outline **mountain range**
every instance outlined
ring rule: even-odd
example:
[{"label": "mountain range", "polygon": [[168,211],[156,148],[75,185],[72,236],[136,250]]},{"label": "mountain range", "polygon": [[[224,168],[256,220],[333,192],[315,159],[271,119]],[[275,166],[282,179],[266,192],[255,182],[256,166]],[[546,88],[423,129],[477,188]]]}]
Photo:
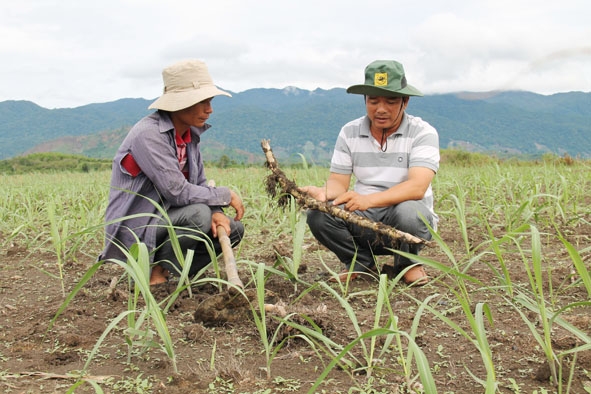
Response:
[{"label": "mountain range", "polygon": [[[439,131],[441,148],[455,148],[504,156],[516,155],[534,157],[547,153],[585,158],[591,157],[591,93],[573,92],[544,95],[521,91],[478,92],[465,92],[431,95],[411,99],[406,112],[425,119]],[[343,88],[307,90],[288,87],[283,89],[252,89],[232,94],[232,98],[216,97],[213,102],[214,112],[208,121],[213,127],[204,134],[202,140],[205,159],[212,161],[225,156],[238,163],[253,163],[265,161],[260,145],[261,139],[269,139],[276,158],[288,161],[303,156],[309,161],[322,165],[329,162],[335,140],[341,127],[347,122],[364,114],[363,96],[347,94]],[[0,101],[0,160],[30,153],[54,151],[79,154],[99,158],[111,158],[130,127],[142,117],[150,113],[147,107],[153,100],[138,98],[126,98],[111,102],[91,104],[74,108],[47,109],[28,101]]]}]

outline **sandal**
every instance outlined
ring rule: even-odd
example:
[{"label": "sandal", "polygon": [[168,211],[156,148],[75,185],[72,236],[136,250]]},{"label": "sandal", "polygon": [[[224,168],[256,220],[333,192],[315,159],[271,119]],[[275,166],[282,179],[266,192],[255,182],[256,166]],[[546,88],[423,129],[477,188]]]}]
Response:
[{"label": "sandal", "polygon": [[368,274],[375,277],[379,277],[380,273],[375,265],[371,265],[370,267],[366,267],[366,271],[351,271],[351,272],[347,269],[342,271],[336,276],[331,277],[328,281],[333,283],[337,282],[344,283],[348,281],[352,281],[364,274]]},{"label": "sandal", "polygon": [[426,285],[430,281],[422,265],[416,265],[409,269],[404,275],[403,280],[407,285],[422,286]]},{"label": "sandal", "polygon": [[358,277],[360,273],[355,271],[350,272],[349,270],[345,270],[334,276],[331,277],[327,280],[330,282],[337,283],[335,282],[345,283],[348,281],[352,281],[358,278]]}]

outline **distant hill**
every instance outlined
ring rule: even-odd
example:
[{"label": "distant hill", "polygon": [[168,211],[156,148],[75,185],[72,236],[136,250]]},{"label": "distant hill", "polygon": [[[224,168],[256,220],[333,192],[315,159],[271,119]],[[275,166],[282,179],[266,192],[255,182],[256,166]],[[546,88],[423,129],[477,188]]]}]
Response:
[{"label": "distant hill", "polygon": [[0,102],[0,159],[4,159],[25,153],[40,144],[66,137],[77,137],[91,135],[103,131],[110,131],[128,127],[132,125],[141,117],[149,113],[147,109],[147,101],[143,99],[123,99],[112,102],[99,104],[92,104],[75,108],[54,109],[50,110],[39,106],[29,101],[8,101]]},{"label": "distant hill", "polygon": [[[441,148],[460,147],[466,150],[504,155],[539,156],[545,153],[591,158],[591,93],[573,92],[546,96],[522,91],[500,92],[463,92],[412,98],[407,112],[425,119],[439,131]],[[216,160],[225,155],[238,162],[255,162],[264,160],[260,146],[261,139],[269,139],[277,157],[284,160],[295,159],[302,153],[311,162],[324,163],[329,161],[336,136],[344,123],[364,114],[363,97],[348,94],[341,88],[309,91],[291,87],[283,89],[253,89],[233,94],[232,98],[216,97],[213,103],[214,112],[209,121],[213,126],[203,137],[205,160]],[[99,158],[110,158],[129,128],[142,117],[150,113],[147,108],[152,100],[138,99],[123,99],[112,102],[93,104],[75,108],[49,110],[27,101],[0,101],[0,160],[27,153],[53,151],[78,154]]]}]

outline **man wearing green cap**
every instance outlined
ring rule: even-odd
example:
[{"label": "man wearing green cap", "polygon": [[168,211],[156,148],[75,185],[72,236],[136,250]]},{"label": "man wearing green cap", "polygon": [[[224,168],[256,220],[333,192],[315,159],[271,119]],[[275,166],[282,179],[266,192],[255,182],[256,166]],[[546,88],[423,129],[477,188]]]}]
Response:
[{"label": "man wearing green cap", "polygon": [[[411,96],[422,96],[421,92],[407,83],[403,65],[393,60],[378,60],[368,65],[365,70],[365,83],[348,87],[348,93],[365,95],[366,115],[348,123],[341,129],[335,145],[328,181],[321,187],[307,186],[300,189],[321,201],[330,201],[348,211],[354,212],[373,221],[385,223],[399,230],[427,240],[431,239],[431,234],[423,218],[436,230],[438,218],[433,209],[433,195],[431,183],[439,167],[439,141],[437,131],[422,119],[405,113]],[[311,231],[318,241],[336,254],[346,269],[333,279],[340,281],[353,280],[361,274],[375,269],[375,255],[394,255],[394,267],[397,273],[404,271],[404,280],[407,284],[424,285],[429,280],[423,267],[412,260],[393,253],[391,248],[417,255],[422,245],[380,239],[374,232],[317,210],[310,210],[307,221]],[[354,190],[349,190],[351,176],[355,177]]]}]

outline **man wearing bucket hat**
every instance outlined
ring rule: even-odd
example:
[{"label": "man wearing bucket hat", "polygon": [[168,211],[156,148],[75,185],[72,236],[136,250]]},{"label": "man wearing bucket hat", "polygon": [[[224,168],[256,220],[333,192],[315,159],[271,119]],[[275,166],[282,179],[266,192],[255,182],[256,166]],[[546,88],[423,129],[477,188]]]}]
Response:
[{"label": "man wearing bucket hat", "polygon": [[[368,65],[365,70],[365,83],[348,87],[347,93],[364,95],[366,110],[366,115],[343,126],[336,141],[328,179],[322,187],[306,186],[300,189],[320,201],[327,201],[375,221],[384,223],[402,231],[424,239],[431,239],[431,234],[423,218],[436,230],[438,218],[433,209],[433,195],[431,183],[439,167],[439,143],[437,131],[426,122],[405,112],[411,96],[422,96],[421,92],[407,83],[403,65],[393,60],[377,60]],[[336,254],[346,268],[334,280],[342,281],[353,280],[363,273],[376,270],[374,255],[394,255],[394,274],[404,272],[403,279],[407,284],[424,285],[429,280],[423,267],[411,259],[392,252],[392,248],[417,255],[423,246],[379,239],[375,233],[320,211],[310,209],[307,220],[311,231],[318,241]],[[353,190],[348,190],[353,175],[356,181]]]},{"label": "man wearing bucket hat", "polygon": [[[195,251],[188,275],[194,275],[211,261],[203,235],[212,238],[216,252],[220,253],[221,247],[217,239],[217,227],[221,225],[229,235],[232,245],[239,243],[244,233],[244,227],[240,221],[244,213],[244,206],[238,194],[229,188],[208,186],[200,149],[200,136],[211,127],[206,122],[212,112],[212,99],[216,96],[232,96],[215,86],[209,74],[206,64],[198,60],[176,62],[162,71],[164,86],[163,94],[148,107],[157,111],[142,119],[132,127],[114,157],[108,206],[106,212],[106,232],[105,247],[99,259],[103,260],[116,259],[126,261],[126,250],[139,241],[145,243],[149,250],[152,267],[150,285],[166,282],[169,273],[178,274],[182,266],[175,254],[169,234],[173,225],[184,256],[189,248]],[[223,211],[223,207],[231,207],[236,211],[233,218],[226,216]],[[160,207],[164,209],[166,216],[160,211]]]}]

